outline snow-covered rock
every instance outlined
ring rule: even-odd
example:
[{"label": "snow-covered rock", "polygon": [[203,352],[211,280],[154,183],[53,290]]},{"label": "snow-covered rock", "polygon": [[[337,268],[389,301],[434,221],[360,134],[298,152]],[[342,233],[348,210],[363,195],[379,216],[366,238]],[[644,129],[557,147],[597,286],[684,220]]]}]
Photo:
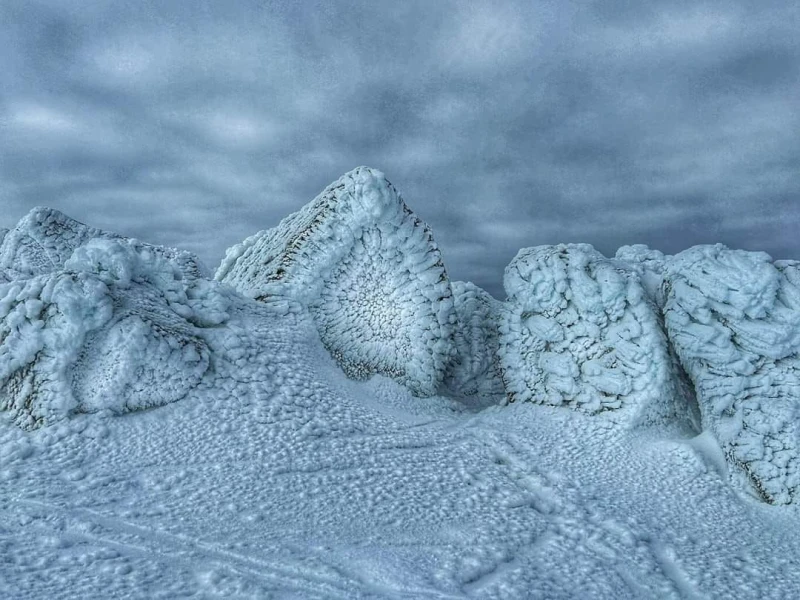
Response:
[{"label": "snow-covered rock", "polygon": [[636,271],[639,275],[641,283],[648,295],[659,308],[663,309],[665,301],[663,281],[667,262],[671,257],[665,255],[660,251],[641,244],[623,246],[618,249],[615,256],[616,259],[624,262]]},{"label": "snow-covered rock", "polygon": [[509,401],[529,401],[557,406],[564,405],[589,413],[615,411],[615,418],[631,423],[649,422],[670,415],[686,416],[688,401],[679,383],[656,310],[644,290],[637,272],[620,261],[606,259],[589,244],[565,244],[522,249],[505,270],[504,285],[508,298],[502,311],[499,352],[501,367]]},{"label": "snow-covered rock", "polygon": [[498,315],[502,304],[472,282],[451,282],[457,321],[457,325],[454,334],[456,354],[445,376],[444,387],[448,394],[456,396],[487,395],[494,396],[505,394],[498,358]]},{"label": "snow-covered rock", "polygon": [[[113,236],[89,238],[66,258],[59,230],[54,241],[41,236],[36,243],[15,244],[25,251],[14,254],[20,261],[8,263],[16,278],[0,285],[0,409],[11,411],[17,424],[27,429],[52,423],[77,413],[107,410],[117,414],[176,401],[197,385],[209,366],[210,353],[199,329],[226,321],[228,300],[215,282],[186,277],[186,264],[173,258],[179,255],[172,251]],[[57,260],[44,261],[45,256],[58,256]]]},{"label": "snow-covered rock", "polygon": [[684,366],[694,382],[705,428],[714,434],[732,465],[749,480],[763,500],[777,504],[797,503],[800,498],[800,263],[792,261],[773,261],[766,253],[734,250],[719,245],[697,246],[680,253],[667,263],[667,292],[665,315],[669,335]]},{"label": "snow-covered rock", "polygon": [[89,241],[97,238],[117,240],[125,240],[139,249],[161,256],[177,265],[189,277],[210,277],[211,275],[196,256],[188,252],[166,247],[152,245],[88,226],[65,215],[57,210],[44,207],[37,207],[30,211],[16,226],[0,239],[0,270],[5,271],[9,274],[7,278],[40,275],[62,268],[75,249]]},{"label": "snow-covered rock", "polygon": [[313,316],[323,343],[350,378],[362,379],[379,372],[396,380],[421,397],[436,394],[454,351],[453,334],[455,315],[449,281],[432,233],[425,223],[415,216],[381,172],[360,166],[327,187],[316,199],[272,229],[260,232],[228,250],[215,278],[229,284],[247,296],[263,300],[273,296],[287,296],[303,304]]}]

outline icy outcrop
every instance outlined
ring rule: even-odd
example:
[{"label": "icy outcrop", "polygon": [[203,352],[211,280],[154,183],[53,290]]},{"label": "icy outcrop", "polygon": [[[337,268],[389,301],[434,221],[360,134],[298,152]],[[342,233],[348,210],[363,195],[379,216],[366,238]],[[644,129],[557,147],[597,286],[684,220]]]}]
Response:
[{"label": "icy outcrop", "polygon": [[663,283],[666,270],[666,264],[670,257],[655,249],[652,249],[645,245],[638,244],[636,245],[622,246],[617,250],[615,258],[627,264],[638,273],[641,283],[651,300],[662,310],[665,302],[664,287]]},{"label": "icy outcrop", "polygon": [[445,376],[444,387],[449,394],[457,396],[486,395],[501,395],[505,394],[498,358],[498,316],[501,304],[485,291],[471,282],[452,282],[451,286],[457,318],[457,324],[454,334],[456,354]]},{"label": "icy outcrop", "polygon": [[772,261],[768,254],[728,249],[722,245],[692,247],[667,262],[667,295],[665,315],[669,335],[684,366],[694,382],[705,428],[713,432],[731,463],[744,473],[760,496],[767,502],[778,504],[796,503],[800,497],[800,263],[792,261]]},{"label": "icy outcrop", "polygon": [[607,259],[587,244],[554,245],[522,249],[505,270],[504,285],[508,298],[501,317],[499,356],[508,399],[568,406],[589,413],[616,411],[617,418],[639,423],[686,412],[687,406],[670,360],[667,342],[654,306],[649,300],[635,270],[618,261]]},{"label": "icy outcrop", "polygon": [[[40,275],[62,268],[78,247],[93,239],[126,240],[123,236],[91,227],[73,219],[54,209],[39,207],[32,210],[11,230],[0,241],[0,271],[4,270],[10,275],[6,278]],[[188,252],[165,247],[152,245],[134,240],[127,241],[139,249],[162,257],[173,262],[189,277],[210,277],[210,274],[195,256]]]},{"label": "icy outcrop", "polygon": [[323,344],[350,377],[361,379],[378,372],[396,380],[421,397],[436,394],[453,353],[453,329],[455,321],[452,293],[440,254],[427,225],[414,215],[381,172],[361,166],[327,187],[315,200],[271,230],[261,231],[228,251],[215,277],[248,296],[261,300],[274,296],[289,296],[308,308],[315,321]]},{"label": "icy outcrop", "polygon": [[[60,267],[53,263],[50,271],[0,284],[0,408],[11,412],[19,426],[31,428],[61,420],[75,413],[105,410],[121,413],[176,401],[198,384],[209,366],[209,350],[201,335],[201,328],[221,324],[227,319],[227,300],[212,281],[185,277],[184,264],[170,259],[172,252],[130,240],[97,237],[76,248]],[[29,272],[31,253],[21,253],[21,270],[15,262],[11,268],[18,273]],[[35,263],[42,271],[47,263]]]}]

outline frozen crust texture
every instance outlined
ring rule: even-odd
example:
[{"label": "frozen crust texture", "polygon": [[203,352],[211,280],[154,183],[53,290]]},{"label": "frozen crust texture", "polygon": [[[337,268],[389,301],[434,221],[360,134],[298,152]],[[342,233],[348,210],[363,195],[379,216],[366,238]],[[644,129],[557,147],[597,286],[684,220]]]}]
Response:
[{"label": "frozen crust texture", "polygon": [[[51,239],[19,235],[14,245],[3,245],[10,259],[8,270],[14,277],[0,285],[0,409],[9,411],[18,425],[30,429],[56,422],[77,413],[103,411],[121,413],[165,404],[181,398],[199,383],[210,364],[210,353],[200,334],[202,328],[222,323],[226,318],[226,301],[213,282],[188,276],[186,254],[111,235],[83,238],[98,231],[86,227],[75,240],[73,227],[66,241],[58,239],[60,228],[50,230]],[[13,232],[21,233],[36,215],[29,215]],[[72,243],[82,242],[65,258],[66,252]]]},{"label": "frozen crust texture", "polygon": [[792,261],[774,261],[765,253],[729,249],[721,244],[691,247],[667,262],[665,318],[671,340],[696,389],[704,427],[715,435],[735,473],[743,474],[764,501],[775,504],[796,503],[800,492],[800,292],[800,263]]},{"label": "frozen crust texture", "polygon": [[453,331],[456,319],[450,285],[439,251],[428,226],[413,213],[380,171],[360,166],[327,187],[315,200],[271,229],[258,233],[230,249],[215,276],[244,294],[263,301],[273,296],[289,296],[306,307],[314,318],[322,342],[348,376],[362,380],[377,372],[397,380],[419,396],[436,395],[454,353]]},{"label": "frozen crust texture", "polygon": [[508,297],[500,323],[500,363],[509,401],[527,401],[557,406],[567,406],[590,414],[614,411],[618,419],[637,423],[655,420],[666,414],[674,415],[685,402],[656,307],[643,288],[638,273],[621,261],[607,259],[588,244],[563,244],[522,249],[505,270],[504,285]]}]

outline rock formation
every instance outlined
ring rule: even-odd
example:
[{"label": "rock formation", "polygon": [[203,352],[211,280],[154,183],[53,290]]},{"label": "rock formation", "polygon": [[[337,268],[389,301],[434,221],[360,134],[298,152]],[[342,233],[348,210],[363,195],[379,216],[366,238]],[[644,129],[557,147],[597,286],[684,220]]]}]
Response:
[{"label": "rock formation", "polygon": [[376,372],[391,377],[409,388],[415,395],[428,396],[437,393],[454,352],[453,333],[455,318],[451,289],[438,248],[427,225],[414,215],[382,173],[362,166],[341,177],[304,208],[281,221],[275,228],[260,232],[229,250],[215,277],[254,299],[265,299],[271,296],[289,296],[304,305],[314,317],[322,342],[349,377],[363,380]]}]

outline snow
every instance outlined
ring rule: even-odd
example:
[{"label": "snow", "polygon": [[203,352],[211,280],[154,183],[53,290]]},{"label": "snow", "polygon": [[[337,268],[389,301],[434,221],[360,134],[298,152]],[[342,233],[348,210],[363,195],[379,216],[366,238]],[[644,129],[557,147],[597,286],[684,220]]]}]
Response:
[{"label": "snow", "polygon": [[292,298],[307,308],[313,316],[323,343],[348,375],[359,380],[378,372],[402,383],[419,396],[435,395],[454,354],[453,329],[456,320],[449,280],[429,227],[411,212],[393,186],[380,171],[360,166],[327,187],[316,199],[272,229],[260,232],[228,250],[215,278],[229,284],[248,297],[263,299],[275,296]]},{"label": "snow", "polygon": [[668,289],[665,311],[670,337],[681,360],[694,382],[702,414],[703,427],[713,433],[738,473],[748,480],[755,492],[767,502],[781,504],[795,502],[800,491],[800,357],[800,263],[789,261],[772,262],[768,254],[729,249],[719,244],[692,248],[677,255],[667,263],[666,277]]},{"label": "snow", "polygon": [[621,262],[607,259],[588,244],[563,244],[522,249],[505,270],[504,285],[508,298],[501,312],[499,356],[508,399],[571,407],[590,414],[609,413],[613,419],[633,424],[665,419],[692,419],[692,400],[681,380],[681,375],[672,357],[656,308],[643,288],[638,273]]},{"label": "snow", "polygon": [[17,598],[457,598],[796,598],[799,548],[797,513],[737,495],[713,458],[713,441],[679,428],[660,427],[630,431],[583,413],[527,403],[470,411],[447,397],[418,398],[393,380],[378,376],[365,383],[346,379],[319,341],[313,322],[291,303],[232,302],[226,326],[208,330],[215,367],[182,401],[115,419],[105,412],[75,415],[72,419],[28,433],[0,420],[0,548],[0,597]]},{"label": "snow", "polygon": [[[8,253],[18,259],[10,267],[18,277],[0,286],[0,408],[10,411],[19,426],[33,428],[57,422],[75,413],[106,410],[116,413],[162,405],[179,399],[198,384],[211,363],[208,348],[200,333],[201,327],[218,325],[227,319],[225,294],[216,289],[219,285],[207,280],[194,280],[186,275],[180,253],[112,236],[90,238],[59,265],[69,244],[59,244],[61,237],[54,235],[48,246],[60,252],[58,261],[32,260],[34,253]],[[18,244],[17,248],[48,247]],[[25,277],[30,272],[44,273]]]},{"label": "snow", "polygon": [[505,396],[498,356],[499,341],[498,336],[498,317],[501,304],[485,291],[471,282],[451,282],[457,324],[454,334],[456,354],[445,376],[444,387],[448,394],[459,397],[467,397],[477,395],[481,397],[490,397]]},{"label": "snow", "polygon": [[[800,264],[715,246],[694,248],[671,258],[637,245],[606,259],[587,244],[522,249],[506,271],[507,302],[496,301],[474,284],[448,281],[432,239],[378,172],[361,169],[347,175],[302,212],[230,251],[217,277],[233,284],[211,280],[192,255],[89,228],[53,211],[38,208],[0,241],[0,420],[0,598],[371,598],[564,598],[800,598],[800,514],[794,501],[797,443],[796,379]],[[370,380],[356,380],[326,339],[337,317],[352,327],[373,326],[400,305],[399,329],[415,333],[398,346],[380,346],[375,355],[419,359],[415,381],[376,367]],[[284,261],[280,278],[259,278],[258,260]],[[366,338],[354,338],[353,357],[368,356]],[[395,286],[402,291],[383,304],[371,297]],[[449,333],[424,339],[418,323]],[[693,414],[695,395],[676,353],[697,391],[702,420]],[[434,338],[452,346],[436,354]],[[738,486],[746,476],[759,493]]]},{"label": "snow", "polygon": [[[75,249],[92,239],[124,239],[120,235],[88,226],[73,219],[56,210],[44,207],[37,207],[29,212],[17,225],[4,236],[0,236],[0,270],[11,270],[15,276],[41,275],[62,267],[71,256]],[[194,255],[185,251],[142,243],[137,240],[129,241],[139,249],[146,249],[152,253],[162,254],[164,258],[175,262],[188,276],[199,277],[207,277],[209,272]]]}]

